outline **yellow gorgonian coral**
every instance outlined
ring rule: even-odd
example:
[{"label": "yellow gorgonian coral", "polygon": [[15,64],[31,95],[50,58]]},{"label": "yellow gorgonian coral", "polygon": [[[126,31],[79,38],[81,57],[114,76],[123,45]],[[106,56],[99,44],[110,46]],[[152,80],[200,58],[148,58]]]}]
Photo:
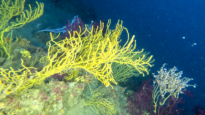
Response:
[{"label": "yellow gorgonian coral", "polygon": [[[15,71],[15,70],[11,68],[9,69],[5,69],[1,68],[0,76],[2,76],[0,80],[4,82],[2,82],[0,91],[3,92],[0,96],[0,100],[1,99],[10,94],[17,91],[31,87],[35,84],[40,84],[48,77],[55,74],[60,74],[67,73],[69,70],[79,68],[84,69],[88,72],[92,74],[106,86],[110,86],[112,87],[111,83],[118,84],[113,77],[112,72],[113,74],[112,65],[113,63],[124,64],[128,66],[126,67],[131,67],[135,69],[142,75],[148,74],[148,67],[152,67],[152,55],[148,57],[144,54],[142,54],[143,50],[139,51],[135,51],[136,45],[134,38],[134,35],[129,41],[129,34],[127,29],[122,26],[122,22],[118,21],[115,29],[113,30],[109,29],[111,21],[109,19],[107,26],[106,32],[107,33],[103,34],[103,26],[98,31],[93,29],[89,31],[85,25],[85,31],[81,33],[75,32],[73,37],[62,39],[64,40],[56,41],[59,36],[54,37],[50,32],[51,40],[46,44],[49,46],[47,55],[41,58],[41,62],[44,63],[45,67],[43,67],[41,71],[37,71],[37,68],[31,67],[26,67],[23,63],[23,59],[21,64],[23,68]],[[123,30],[127,30],[126,31],[128,35],[127,41],[122,47],[119,45],[120,41],[120,36]],[[86,36],[84,35],[86,32]]]},{"label": "yellow gorgonian coral", "polygon": [[20,53],[21,53],[23,57],[31,59],[31,55],[30,52],[24,49],[25,50],[20,51]]},{"label": "yellow gorgonian coral", "polygon": [[[85,31],[81,33],[75,32],[72,34],[75,36],[70,36],[70,38],[65,38],[64,40],[56,41],[54,40],[59,37],[54,37],[51,32],[51,41],[48,42],[49,47],[47,59],[48,60],[47,65],[44,69],[48,71],[55,71],[55,73],[61,73],[71,68],[82,68],[91,73],[106,86],[111,86],[111,82],[118,84],[113,77],[112,72],[112,66],[113,62],[126,65],[129,67],[135,68],[138,72],[144,76],[146,72],[148,75],[148,66],[151,67],[152,56],[146,57],[148,55],[138,55],[144,52],[143,50],[139,51],[135,51],[136,45],[134,38],[134,35],[129,41],[129,34],[127,29],[121,24],[119,20],[114,30],[109,29],[111,21],[109,20],[107,25],[107,29],[105,34],[103,34],[103,27],[102,27],[94,32],[93,27],[90,32],[85,25]],[[127,41],[122,48],[119,44],[120,40],[120,35],[124,29],[128,33]],[[137,54],[139,57],[133,59]],[[86,36],[83,34],[86,33]],[[99,24],[102,25],[104,24]]]},{"label": "yellow gorgonian coral", "polygon": [[[10,51],[12,44],[13,41],[12,36],[12,32],[11,30],[15,29],[20,28],[26,24],[36,19],[42,15],[43,13],[44,4],[36,2],[37,6],[33,11],[30,4],[28,5],[30,10],[24,10],[24,6],[25,0],[1,0],[0,3],[0,55],[2,56],[6,55],[8,60],[9,59],[11,54],[10,55],[11,51]],[[5,42],[7,38],[9,38],[11,39],[7,42]],[[17,20],[13,21],[12,20],[13,18]],[[9,34],[6,33],[9,32]]]}]

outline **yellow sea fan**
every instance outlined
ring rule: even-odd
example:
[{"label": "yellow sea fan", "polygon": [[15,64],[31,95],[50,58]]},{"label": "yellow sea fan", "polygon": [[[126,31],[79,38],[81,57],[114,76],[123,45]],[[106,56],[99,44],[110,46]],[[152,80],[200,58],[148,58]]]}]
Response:
[{"label": "yellow sea fan", "polygon": [[[122,26],[122,22],[118,21],[115,29],[110,31],[109,27],[111,22],[109,19],[107,26],[107,30],[105,34],[102,33],[103,28],[102,27],[93,34],[94,28],[90,32],[86,27],[84,32],[80,33],[74,32],[77,37],[74,36],[69,38],[65,38],[64,40],[54,41],[59,37],[54,37],[51,32],[51,40],[47,43],[49,47],[47,59],[48,60],[48,64],[44,69],[48,71],[54,70],[57,73],[65,71],[71,68],[81,68],[92,74],[106,86],[111,86],[110,82],[117,84],[113,77],[112,72],[112,64],[113,62],[121,64],[125,64],[129,67],[135,68],[138,72],[144,76],[146,72],[148,75],[148,67],[152,67],[152,56],[147,57],[145,54],[141,55],[137,58],[132,58],[135,56],[143,53],[143,50],[139,51],[134,51],[136,47],[136,43],[134,39],[134,35],[129,41],[129,34],[127,29]],[[128,35],[127,42],[121,48],[119,44],[120,40],[120,36],[123,30],[125,29]],[[88,36],[83,36],[85,32]]]},{"label": "yellow sea fan", "polygon": [[[107,29],[105,34],[102,33],[103,27],[100,27],[100,30],[95,31],[95,34],[93,34],[94,28],[90,32],[85,27],[85,31],[81,33],[75,32],[76,36],[75,36],[58,41],[54,41],[59,37],[59,35],[54,37],[50,32],[51,40],[46,44],[49,46],[47,55],[41,58],[41,60],[45,66],[39,71],[32,72],[32,70],[38,70],[33,67],[26,67],[23,63],[23,59],[21,64],[23,68],[15,71],[15,70],[11,68],[9,69],[5,69],[1,68],[0,74],[2,77],[0,78],[4,87],[0,90],[5,92],[1,94],[1,99],[10,94],[17,91],[21,91],[22,89],[26,89],[31,87],[35,84],[41,84],[46,78],[51,76],[55,74],[63,74],[69,72],[70,69],[74,69],[78,68],[83,69],[92,74],[107,87],[110,86],[112,87],[111,82],[117,84],[112,74],[113,72],[112,63],[124,64],[135,69],[142,75],[148,74],[148,67],[152,67],[152,55],[148,57],[144,54],[140,55],[139,54],[143,53],[143,50],[139,51],[134,51],[136,47],[136,43],[134,39],[134,35],[129,41],[129,34],[127,29],[122,26],[122,22],[118,21],[115,29],[113,30],[109,29],[110,21],[109,19],[107,26]],[[126,30],[128,37],[127,42],[121,48],[119,44],[120,40],[120,36],[123,30]],[[87,36],[84,36],[84,32],[88,33]],[[132,58],[136,56],[137,54],[139,58]]]},{"label": "yellow sea fan", "polygon": [[31,55],[30,52],[24,49],[25,50],[21,50],[20,53],[21,53],[23,57],[31,59]]},{"label": "yellow sea fan", "polygon": [[[44,5],[43,3],[38,4],[40,3],[36,2],[37,6],[37,8],[33,10],[32,9],[30,4],[29,6],[29,10],[24,10],[24,6],[25,0],[12,0],[14,1],[8,0],[1,0],[0,3],[0,45],[1,49],[0,50],[1,56],[5,54],[6,54],[8,60],[9,58],[10,60],[10,53],[12,53],[8,50],[10,49],[12,40],[9,41],[9,43],[5,42],[6,40],[6,38],[12,38],[12,32],[9,31],[12,31],[14,29],[20,28],[25,25],[25,24],[30,22],[36,19],[42,15],[44,10],[43,11]],[[14,18],[17,20],[13,21],[11,19],[15,17],[20,17],[18,18]],[[8,32],[10,32],[10,34],[5,34]]]}]

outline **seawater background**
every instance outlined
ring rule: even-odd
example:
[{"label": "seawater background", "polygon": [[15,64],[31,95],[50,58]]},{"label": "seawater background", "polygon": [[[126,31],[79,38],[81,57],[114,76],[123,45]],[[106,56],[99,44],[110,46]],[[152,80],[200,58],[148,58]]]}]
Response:
[{"label": "seawater background", "polygon": [[[151,73],[156,73],[164,63],[168,63],[167,68],[171,68],[175,65],[179,70],[183,70],[183,77],[195,78],[189,84],[197,84],[197,88],[190,87],[186,89],[190,91],[196,97],[192,98],[181,94],[186,102],[187,103],[180,106],[186,109],[184,113],[186,115],[192,112],[192,108],[197,105],[205,106],[205,89],[204,91],[205,83],[205,12],[205,0],[199,0],[195,1],[191,0],[165,0],[167,1],[159,0],[136,0],[138,1],[130,0],[106,0],[102,1],[96,0],[77,0],[79,1],[71,0],[37,0],[45,3],[45,12],[40,18],[24,26],[24,28],[19,30],[23,37],[25,37],[30,40],[35,45],[39,45],[40,47],[44,47],[45,43],[37,39],[34,33],[38,30],[48,28],[60,28],[66,24],[68,19],[72,20],[75,15],[81,17],[83,22],[88,23],[92,20],[97,21],[101,19],[105,21],[111,18],[113,29],[118,19],[123,20],[123,25],[128,28],[130,35],[136,35],[137,45],[138,49],[144,48],[148,52],[154,56],[155,62],[154,61],[155,66],[151,68]],[[34,0],[27,0],[26,4],[29,3],[35,8]],[[125,42],[127,37],[124,35],[120,38]],[[137,79],[133,79],[133,81],[128,81],[138,84]],[[32,29],[32,31],[23,31],[27,28]],[[146,77],[152,77],[152,74],[151,74]]]},{"label": "seawater background", "polygon": [[183,105],[186,109],[186,114],[191,113],[193,106],[198,105],[205,107],[205,54],[205,0],[199,0],[195,1],[191,0],[150,0],[109,0],[100,1],[94,0],[83,0],[88,6],[92,6],[95,10],[97,17],[104,20],[112,19],[112,22],[116,22],[119,19],[123,20],[124,27],[127,27],[131,35],[136,35],[137,44],[139,48],[143,48],[153,54],[156,61],[154,62],[155,66],[151,69],[151,73],[155,73],[159,70],[163,63],[167,63],[167,68],[171,68],[175,65],[179,70],[183,70],[183,77],[195,78],[190,84],[197,84],[197,88],[194,89],[193,87],[187,88],[196,97],[192,98],[182,95],[187,105]]}]

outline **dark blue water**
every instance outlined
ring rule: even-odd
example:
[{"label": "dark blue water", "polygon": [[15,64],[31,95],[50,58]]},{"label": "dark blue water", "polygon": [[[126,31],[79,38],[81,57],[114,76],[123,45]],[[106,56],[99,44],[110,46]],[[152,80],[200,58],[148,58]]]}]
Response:
[{"label": "dark blue water", "polygon": [[124,26],[127,27],[131,35],[136,35],[137,44],[139,48],[143,48],[147,51],[154,55],[155,61],[155,66],[152,68],[151,73],[155,72],[160,69],[163,63],[167,63],[170,68],[174,66],[183,71],[183,77],[195,78],[190,84],[197,84],[197,88],[186,88],[196,97],[192,98],[182,95],[186,103],[185,107],[188,113],[192,113],[192,108],[196,105],[200,105],[205,107],[205,42],[205,0],[165,0],[167,1],[161,0],[108,0],[103,1],[93,0],[84,0],[84,3],[94,8],[98,19],[104,19],[102,20],[112,19],[112,23],[116,23],[118,19],[124,20]]},{"label": "dark blue water", "polygon": [[[154,65],[156,65],[152,68],[150,73],[157,73],[157,72],[164,63],[168,63],[167,68],[171,68],[175,66],[181,71],[183,71],[183,77],[193,78],[195,79],[189,83],[192,84],[197,84],[197,88],[190,87],[186,88],[196,97],[192,98],[182,94],[181,95],[187,103],[180,106],[185,109],[184,115],[192,114],[192,108],[197,105],[199,105],[205,108],[205,39],[205,0],[77,0],[37,0],[40,1],[45,2],[45,14],[53,13],[52,14],[51,18],[43,23],[40,29],[45,29],[46,27],[57,28],[64,26],[67,22],[67,18],[71,20],[76,15],[82,18],[82,22],[88,23],[92,20],[97,21],[102,20],[106,21],[111,18],[112,22],[112,27],[114,27],[118,19],[123,20],[123,25],[128,28],[130,35],[135,35],[137,42],[137,48],[139,49],[144,48],[148,52],[153,55],[155,60]],[[121,42],[126,42],[126,37],[122,37],[123,41]],[[153,76],[150,74],[147,78]],[[41,17],[43,18],[46,16],[44,15]]]}]

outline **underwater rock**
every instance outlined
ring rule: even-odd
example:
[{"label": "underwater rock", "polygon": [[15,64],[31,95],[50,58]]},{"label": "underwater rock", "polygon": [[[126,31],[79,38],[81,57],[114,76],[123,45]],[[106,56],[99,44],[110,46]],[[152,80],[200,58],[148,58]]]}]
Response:
[{"label": "underwater rock", "polygon": [[2,64],[4,65],[0,66],[5,69],[9,69],[11,67],[15,70],[19,69],[20,68],[21,68],[20,60],[18,61],[6,60],[8,61],[4,61],[6,62]]},{"label": "underwater rock", "polygon": [[4,62],[6,58],[4,57],[0,57],[0,64],[1,66]]}]

